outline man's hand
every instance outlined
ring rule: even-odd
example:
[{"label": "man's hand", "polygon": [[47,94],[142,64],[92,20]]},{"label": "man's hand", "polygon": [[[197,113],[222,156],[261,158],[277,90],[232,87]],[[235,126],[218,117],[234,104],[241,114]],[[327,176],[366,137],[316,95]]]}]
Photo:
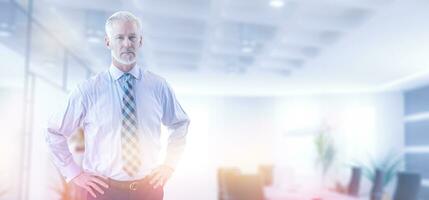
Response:
[{"label": "man's hand", "polygon": [[100,185],[104,187],[104,188],[108,188],[109,187],[107,183],[103,182],[107,180],[107,178],[100,176],[87,173],[84,172],[72,179],[72,182],[88,191],[93,197],[96,197],[97,196],[95,192],[96,191],[100,193],[100,194],[104,194],[104,192],[100,186]]},{"label": "man's hand", "polygon": [[161,186],[162,188],[164,185],[171,176],[174,170],[172,168],[165,165],[161,165],[153,170],[149,176],[150,178],[150,183],[153,187],[155,189]]}]

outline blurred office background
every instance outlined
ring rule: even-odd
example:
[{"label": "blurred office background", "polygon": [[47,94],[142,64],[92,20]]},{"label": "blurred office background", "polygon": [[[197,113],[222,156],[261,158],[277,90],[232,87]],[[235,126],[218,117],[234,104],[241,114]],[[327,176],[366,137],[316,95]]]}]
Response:
[{"label": "blurred office background", "polygon": [[[261,174],[261,169],[267,169],[270,179],[262,188],[265,197],[279,195],[278,199],[288,199],[287,194],[296,193],[299,200],[300,191],[312,191],[317,196],[316,190],[327,190],[342,193],[349,185],[353,167],[360,169],[359,197],[369,199],[374,188],[375,169],[380,169],[389,180],[383,189],[383,198],[392,200],[400,187],[397,174],[418,175],[418,199],[429,200],[429,1],[422,0],[129,0],[0,0],[0,199],[68,199],[73,199],[73,188],[65,184],[49,158],[44,140],[46,122],[58,106],[64,103],[70,90],[78,83],[107,68],[110,62],[110,52],[104,46],[104,25],[106,18],[116,11],[127,9],[142,18],[144,43],[140,63],[154,72],[166,78],[175,90],[180,101],[192,120],[189,132],[187,149],[174,175],[166,186],[165,200],[221,200],[227,191],[221,177],[223,169],[233,169],[239,174]],[[70,140],[70,148],[78,161],[84,150],[82,132],[78,131]]]}]

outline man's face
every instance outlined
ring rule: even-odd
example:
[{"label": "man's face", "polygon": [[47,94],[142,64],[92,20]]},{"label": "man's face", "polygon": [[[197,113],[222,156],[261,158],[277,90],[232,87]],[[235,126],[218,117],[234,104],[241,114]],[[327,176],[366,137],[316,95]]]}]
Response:
[{"label": "man's face", "polygon": [[110,36],[106,36],[106,45],[111,51],[112,59],[113,59],[122,64],[131,64],[136,62],[136,56],[137,58],[139,48],[142,46],[142,37],[137,27],[136,23],[129,21],[122,22],[118,21],[113,23],[113,24]]}]

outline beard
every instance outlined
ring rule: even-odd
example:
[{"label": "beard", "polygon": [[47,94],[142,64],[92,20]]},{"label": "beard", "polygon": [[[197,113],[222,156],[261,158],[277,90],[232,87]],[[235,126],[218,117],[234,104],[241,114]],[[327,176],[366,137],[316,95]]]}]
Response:
[{"label": "beard", "polygon": [[[136,62],[136,57],[134,54],[134,56],[128,59],[124,59],[120,57],[122,56],[117,56],[112,50],[111,55],[115,60],[121,64],[127,65],[132,64]],[[135,54],[135,52],[133,53]]]}]

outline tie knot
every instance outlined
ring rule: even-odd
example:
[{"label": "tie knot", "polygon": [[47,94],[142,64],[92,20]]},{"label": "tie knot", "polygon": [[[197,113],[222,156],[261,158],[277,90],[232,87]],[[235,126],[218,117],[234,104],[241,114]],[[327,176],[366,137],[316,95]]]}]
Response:
[{"label": "tie knot", "polygon": [[133,75],[132,75],[129,73],[124,73],[120,78],[120,83],[121,87],[125,90],[129,90],[133,88],[132,87],[134,83],[134,79]]},{"label": "tie knot", "polygon": [[124,73],[121,77],[120,79],[124,82],[129,82],[133,80],[134,78],[134,76],[129,73]]}]

